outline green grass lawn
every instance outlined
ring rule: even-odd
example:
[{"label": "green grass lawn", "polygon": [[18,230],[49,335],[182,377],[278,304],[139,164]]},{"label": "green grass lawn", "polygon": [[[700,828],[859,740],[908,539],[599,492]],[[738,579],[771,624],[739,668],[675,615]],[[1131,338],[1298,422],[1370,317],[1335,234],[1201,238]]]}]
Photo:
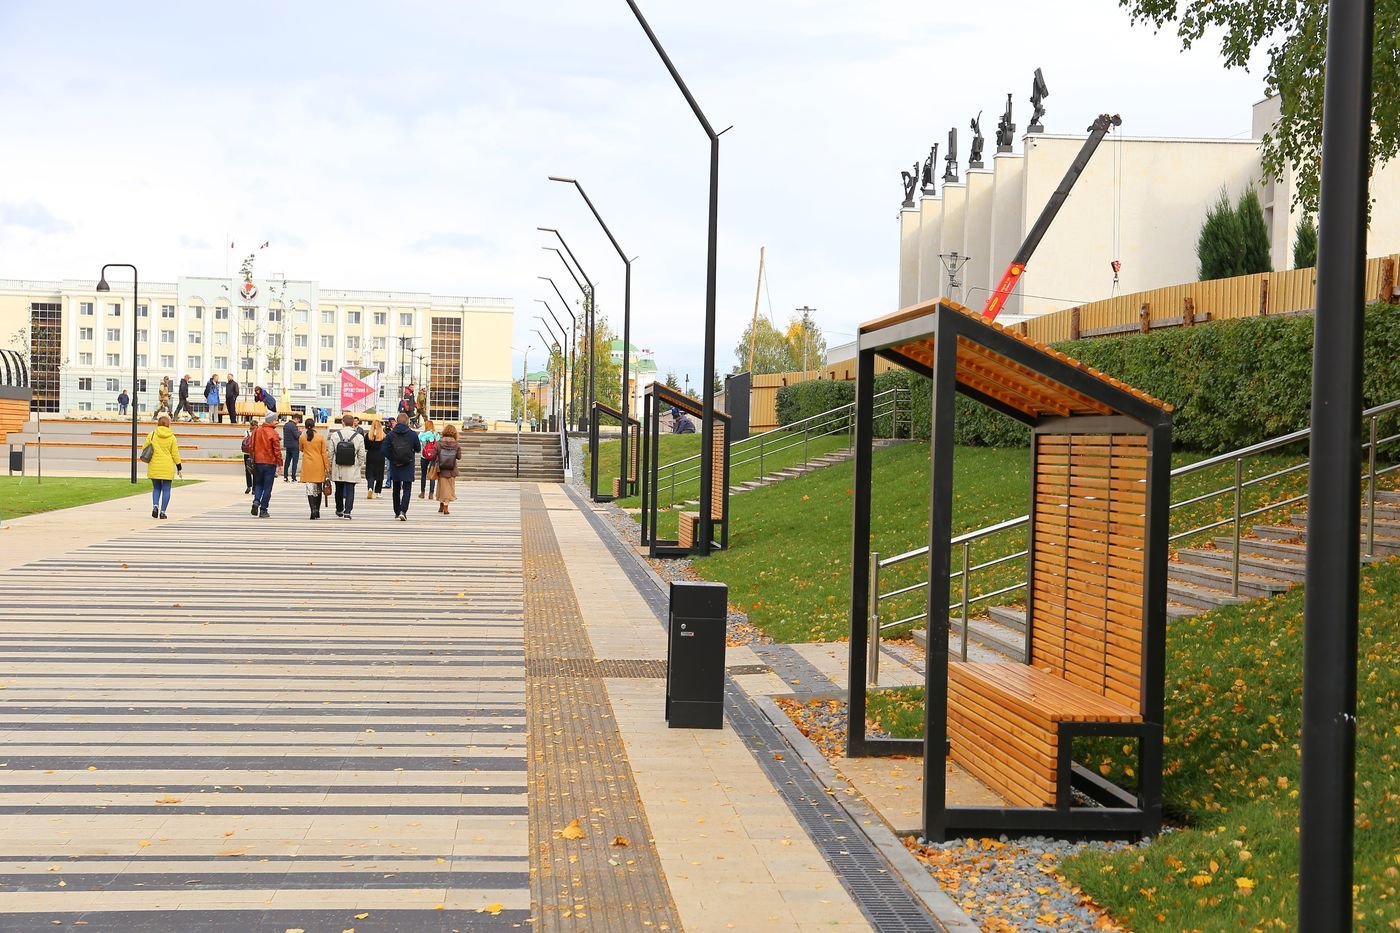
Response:
[{"label": "green grass lawn", "polygon": [[[731,549],[694,564],[704,578],[729,584],[731,602],[748,613],[751,621],[780,642],[839,640],[848,633],[853,464],[844,463],[734,498],[731,504]],[[875,452],[871,548],[887,557],[928,544],[929,463],[927,446],[914,442]],[[1026,513],[1029,499],[1029,459],[1025,449],[958,448],[955,454],[954,534],[961,534]],[[1179,501],[1231,486],[1234,466],[1226,463],[1175,481],[1172,500]],[[1019,559],[970,575],[972,597],[1006,587],[1025,579],[1025,560]],[[1305,492],[1305,470],[1259,484],[1245,492],[1244,508]],[[1025,549],[1026,537],[1023,527],[981,540],[970,549],[971,566]],[[1228,494],[1175,512],[1173,528],[1187,528],[1230,516],[1234,503]],[[882,593],[926,579],[926,562],[913,560],[883,572]],[[882,604],[882,618],[889,621],[923,612],[926,594],[919,590]],[[1291,455],[1257,457],[1245,464],[1245,479],[1275,472],[1297,460]],[[660,515],[660,537],[674,533],[674,516]],[[995,599],[1001,603],[1018,603],[1023,595],[1017,590]],[[953,555],[955,571],[961,564],[961,553]],[[1178,464],[1197,459],[1181,454]],[[1286,508],[1274,520],[1285,520]],[[955,581],[954,600],[961,594]]]},{"label": "green grass lawn", "polygon": [[[1301,586],[1284,595],[1173,622],[1168,628],[1164,794],[1168,815],[1188,826],[1160,837],[1150,847],[1111,854],[1090,850],[1063,865],[1065,876],[1137,933],[1194,930],[1292,928],[1296,913],[1303,594]],[[1400,559],[1365,568],[1362,575],[1358,688],[1355,868],[1355,928],[1388,930],[1400,925],[1400,702]],[[872,690],[867,718],[883,732],[903,738],[923,735],[923,688]],[[1085,761],[1123,786],[1134,785],[1126,754],[1099,741]]]},{"label": "green grass lawn", "polygon": [[[10,519],[140,494],[150,494],[150,483],[144,479],[133,485],[128,478],[104,477],[61,477],[46,477],[42,485],[33,477],[0,477],[0,519]],[[177,480],[175,486],[183,486],[195,481]]]}]

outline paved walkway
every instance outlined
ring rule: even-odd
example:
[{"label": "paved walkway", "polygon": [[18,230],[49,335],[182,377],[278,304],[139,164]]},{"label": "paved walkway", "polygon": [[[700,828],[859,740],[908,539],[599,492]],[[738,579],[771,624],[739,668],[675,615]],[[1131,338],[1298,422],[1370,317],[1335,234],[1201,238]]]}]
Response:
[{"label": "paved walkway", "polygon": [[669,730],[662,717],[665,644],[657,618],[614,545],[561,486],[472,483],[447,518],[415,498],[408,523],[392,522],[388,500],[358,501],[355,520],[308,522],[300,486],[277,485],[270,519],[251,518],[240,482],[214,481],[177,490],[171,522],[153,522],[141,497],[19,520],[0,536],[0,840],[0,930],[358,930],[868,930],[871,924],[773,781],[783,755],[755,750],[751,729]]}]

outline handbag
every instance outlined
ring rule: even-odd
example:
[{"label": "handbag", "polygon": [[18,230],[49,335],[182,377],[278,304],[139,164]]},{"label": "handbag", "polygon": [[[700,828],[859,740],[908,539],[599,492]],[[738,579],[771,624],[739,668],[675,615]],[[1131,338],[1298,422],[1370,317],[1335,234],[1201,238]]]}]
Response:
[{"label": "handbag", "polygon": [[154,452],[153,445],[149,440],[145,445],[139,457],[140,461],[146,463],[150,463],[153,458]]},{"label": "handbag", "polygon": [[332,496],[334,491],[332,480],[324,480],[322,486],[322,497],[328,497]]},{"label": "handbag", "polygon": [[437,480],[439,477],[439,468],[436,463],[432,463],[429,467],[427,474],[428,480]]}]

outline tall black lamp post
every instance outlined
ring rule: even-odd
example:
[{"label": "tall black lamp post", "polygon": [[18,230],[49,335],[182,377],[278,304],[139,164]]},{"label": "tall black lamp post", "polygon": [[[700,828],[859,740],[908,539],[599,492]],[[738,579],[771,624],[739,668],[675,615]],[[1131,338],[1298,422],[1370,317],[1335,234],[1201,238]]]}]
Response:
[{"label": "tall black lamp post", "polygon": [[[585,328],[588,335],[588,376],[585,412],[587,418],[592,419],[592,405],[596,397],[595,390],[596,331],[595,323],[596,307],[596,290],[594,282],[586,273],[560,232],[555,228],[537,227],[540,231],[553,233],[578,269],[578,273],[586,284],[585,296],[587,300]],[[582,291],[585,285],[579,282],[568,262],[553,247],[543,247],[555,251]]]},{"label": "tall black lamp post", "polygon": [[133,274],[133,305],[131,310],[132,332],[132,371],[133,375],[131,399],[130,480],[134,485],[137,481],[138,458],[137,447],[139,398],[138,350],[137,334],[138,330],[137,306],[139,302],[139,274],[135,265],[127,263],[109,263],[102,266],[99,282],[96,287],[97,292],[109,292],[111,289],[104,276],[108,268],[130,268]]},{"label": "tall black lamp post", "polygon": [[[641,12],[635,0],[626,1],[707,135],[710,143],[708,242],[706,286],[704,373],[702,420],[703,438],[710,439],[714,428],[717,232],[719,162],[719,138],[730,127],[716,133]],[[713,445],[707,440],[701,444],[701,461],[699,523],[696,543],[701,554],[709,554],[712,542],[713,462]]]},{"label": "tall black lamp post", "polygon": [[[546,352],[552,356],[552,348],[555,342],[551,339],[546,337],[538,328],[531,329],[541,340]],[[541,416],[545,423],[547,429],[549,415],[541,406]],[[555,408],[555,400],[552,383],[551,386],[551,409]],[[547,363],[546,371],[546,375],[549,376]]]},{"label": "tall black lamp post", "polygon": [[571,320],[570,337],[570,358],[569,369],[571,376],[569,396],[570,402],[570,411],[569,416],[571,425],[577,423],[577,415],[575,401],[577,395],[576,372],[577,320],[567,301],[551,278],[544,276],[537,276],[539,278],[549,282],[555,291]]},{"label": "tall black lamp post", "polygon": [[[568,408],[565,424],[571,423],[574,415],[573,401],[575,376],[574,363],[574,343],[576,336],[569,328],[565,328],[545,300],[535,299],[544,306],[559,328],[561,334],[568,335],[569,349],[568,353],[561,354],[566,372],[566,377],[564,387],[564,396],[567,400]],[[565,309],[576,329],[576,320],[565,302]],[[559,345],[564,346],[564,341],[562,337]]]},{"label": "tall black lamp post", "polygon": [[629,258],[610,231],[579,182],[572,178],[549,176],[549,180],[573,185],[578,191],[602,229],[624,263],[625,269],[624,298],[624,316],[622,338],[622,383],[620,396],[621,428],[620,454],[621,458],[620,476],[623,477],[621,488],[625,496],[631,493],[628,482],[629,446],[628,422],[631,390],[630,384],[630,300],[631,266],[636,257]]},{"label": "tall black lamp post", "polygon": [[[562,354],[563,341],[562,337],[556,335],[554,330],[543,316],[535,315],[534,319],[543,324],[551,339],[545,343],[550,353],[550,363],[553,363],[552,357],[557,352],[561,354],[561,364],[567,364],[567,357]],[[552,405],[557,411],[561,408],[563,393],[554,394],[552,387]],[[561,374],[560,379],[566,379],[565,374]],[[554,382],[554,377],[551,373],[551,381]],[[560,413],[562,418],[562,409]]]}]

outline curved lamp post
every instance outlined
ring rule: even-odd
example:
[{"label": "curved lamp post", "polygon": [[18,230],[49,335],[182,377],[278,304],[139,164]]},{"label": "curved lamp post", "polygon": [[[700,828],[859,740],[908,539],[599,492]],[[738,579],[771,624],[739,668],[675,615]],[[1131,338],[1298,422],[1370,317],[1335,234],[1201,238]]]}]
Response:
[{"label": "curved lamp post", "polygon": [[130,480],[134,485],[137,481],[137,469],[138,458],[137,449],[139,380],[137,363],[138,355],[138,347],[137,334],[138,330],[137,307],[139,300],[139,274],[135,265],[127,263],[109,263],[102,266],[99,282],[96,287],[97,292],[107,292],[111,290],[104,276],[108,268],[130,268],[133,274],[133,304],[131,313],[132,329],[132,370],[133,376],[131,396]]},{"label": "curved lamp post", "polygon": [[[574,339],[569,328],[565,328],[546,301],[541,299],[534,299],[544,306],[563,335],[570,335],[569,352],[561,355],[565,364],[567,376],[564,395],[569,405],[568,418],[571,423],[573,416],[573,378],[574,374],[573,355],[574,351],[573,344]],[[576,320],[565,302],[565,309],[576,326]],[[564,346],[564,342],[561,338],[560,346]]]},{"label": "curved lamp post", "polygon": [[[730,127],[716,133],[641,12],[635,0],[626,0],[630,8],[710,140],[708,244],[706,284],[704,375],[702,425],[703,437],[712,437],[714,415],[717,231],[719,162],[719,139]],[[706,555],[710,552],[712,537],[711,505],[715,492],[713,485],[713,446],[707,442],[701,445],[701,462],[699,520],[697,543],[700,553]]]},{"label": "curved lamp post", "polygon": [[627,427],[631,391],[630,380],[630,297],[631,265],[636,257],[629,258],[620,246],[579,182],[572,178],[549,176],[549,180],[574,185],[625,265],[624,317],[622,339],[622,382],[620,395],[621,401],[620,409],[622,426],[620,450],[621,458],[620,474],[623,478],[622,489],[624,495],[630,494],[630,487],[626,480],[628,473],[629,439]]},{"label": "curved lamp post", "polygon": [[[567,363],[567,358],[562,354],[563,340],[556,335],[549,323],[543,316],[535,315],[534,319],[542,323],[549,337],[545,345],[550,355],[550,365],[555,352],[559,352],[561,357],[561,363]],[[562,408],[563,392],[555,394],[552,384],[551,389],[551,405],[562,418],[563,414]],[[553,374],[550,374],[551,383],[555,382]],[[561,374],[560,378],[565,379],[567,374]],[[539,335],[544,339],[544,334]],[[535,333],[539,334],[538,328]],[[547,373],[549,364],[547,364]]]},{"label": "curved lamp post", "polygon": [[[559,256],[581,290],[585,291],[587,302],[585,328],[588,335],[588,373],[586,414],[591,420],[592,414],[592,405],[595,398],[595,383],[596,331],[595,324],[596,302],[596,291],[593,279],[588,276],[560,232],[556,228],[536,227],[538,231],[553,233],[578,269],[578,275],[574,275],[573,269],[556,248],[542,247],[553,251]],[[578,276],[583,278],[585,285],[579,281]]]}]

